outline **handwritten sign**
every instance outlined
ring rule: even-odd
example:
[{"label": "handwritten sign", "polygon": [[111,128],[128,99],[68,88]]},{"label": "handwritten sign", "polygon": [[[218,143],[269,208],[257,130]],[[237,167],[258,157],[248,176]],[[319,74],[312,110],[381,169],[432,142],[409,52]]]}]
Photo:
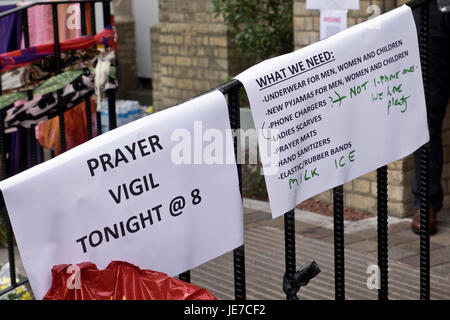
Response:
[{"label": "handwritten sign", "polygon": [[174,165],[172,151],[177,142],[171,140],[173,132],[180,129],[187,133],[193,133],[195,123],[200,121],[204,129],[231,135],[225,98],[221,93],[216,91],[180,105],[133,122],[98,137],[55,158],[0,183],[24,265],[34,293],[38,299],[42,298],[50,287],[52,266],[60,264],[74,264],[88,261],[97,264],[101,270],[113,260],[127,261],[142,268],[164,272],[173,276],[199,265],[237,247],[243,243],[243,224],[242,205],[235,163],[223,164]]},{"label": "handwritten sign", "polygon": [[245,85],[256,127],[270,132],[259,136],[259,145],[267,143],[266,138],[273,144],[271,156],[277,158],[278,168],[275,174],[265,174],[265,178],[273,217],[286,213],[304,200],[319,193],[358,177],[384,165],[409,155],[429,140],[427,120],[416,30],[411,10],[406,5],[295,52],[265,61],[245,71],[236,77]]}]

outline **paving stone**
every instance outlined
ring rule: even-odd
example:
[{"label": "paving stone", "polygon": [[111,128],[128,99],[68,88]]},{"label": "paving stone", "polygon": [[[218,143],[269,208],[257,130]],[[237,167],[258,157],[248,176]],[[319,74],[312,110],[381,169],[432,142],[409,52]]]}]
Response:
[{"label": "paving stone", "polygon": [[[344,245],[346,246],[356,242],[364,241],[365,239],[362,238],[353,234],[345,234],[344,237]],[[331,235],[331,236],[322,239],[320,239],[329,243],[334,243],[334,235]]]},{"label": "paving stone", "polygon": [[430,254],[432,256],[436,256],[447,261],[448,262],[450,262],[450,247],[443,247],[445,248],[434,250],[432,250]]},{"label": "paving stone", "polygon": [[448,263],[442,264],[431,268],[431,273],[438,273],[445,276],[449,277],[450,273],[450,262]]},{"label": "paving stone", "polygon": [[415,254],[415,252],[410,250],[405,249],[395,246],[394,247],[388,248],[388,255],[389,259],[394,260],[399,260],[406,257],[411,256]]},{"label": "paving stone", "polygon": [[[413,251],[417,254],[419,253],[420,247],[420,243],[419,239],[415,239],[417,240],[411,241],[411,242],[399,245],[399,247],[408,250]],[[434,250],[439,249],[445,247],[441,245],[436,243],[430,242],[430,250]]]},{"label": "paving stone", "polygon": [[397,223],[388,225],[388,234],[400,232],[404,230],[410,230],[410,224],[412,224],[408,221],[405,221]]},{"label": "paving stone", "polygon": [[409,230],[404,230],[393,234],[396,235],[408,238],[412,241],[419,239],[419,236],[413,232],[412,231],[411,229],[407,229]]},{"label": "paving stone", "polygon": [[331,235],[333,235],[333,230],[328,229],[320,227],[316,227],[301,234],[306,237],[311,238],[319,239],[327,237]]},{"label": "paving stone", "polygon": [[[399,259],[399,261],[418,268],[420,264],[420,256],[419,254],[415,254],[415,255],[403,258],[404,259]],[[438,256],[430,254],[430,267],[441,265],[447,262],[448,261]]]},{"label": "paving stone", "polygon": [[370,229],[368,230],[364,230],[356,232],[351,233],[352,235],[361,237],[362,238],[366,240],[372,240],[376,241],[377,237],[377,230],[375,229]]},{"label": "paving stone", "polygon": [[[319,226],[315,225],[295,220],[295,230],[296,234],[303,234],[312,230],[318,227]],[[284,231],[284,217],[283,216],[273,219],[271,218],[263,223],[266,226],[274,227],[282,231]]]},{"label": "paving stone", "polygon": [[272,219],[264,222],[264,225],[274,227],[280,230],[284,230],[284,217],[282,216],[279,217],[275,219]]},{"label": "paving stone", "polygon": [[445,246],[450,246],[450,231],[448,230],[438,230],[438,232],[430,237],[430,240],[432,243],[436,243]]},{"label": "paving stone", "polygon": [[266,220],[271,219],[271,215],[269,213],[261,212],[255,211],[257,212],[253,212],[244,214],[244,221],[245,223],[249,223],[260,222]]},{"label": "paving stone", "polygon": [[377,250],[378,246],[376,241],[370,240],[364,240],[362,241],[353,243],[347,246],[347,248],[355,250],[361,252],[367,253]]},{"label": "paving stone", "polygon": [[411,237],[406,235],[400,234],[403,232],[398,232],[400,233],[389,234],[388,237],[388,246],[390,247],[397,246],[397,245],[411,242],[414,239]]},{"label": "paving stone", "polygon": [[[321,239],[321,241],[323,241],[327,243],[333,244],[334,242],[334,235],[332,235]],[[345,243],[345,239],[344,237],[344,241]]]},{"label": "paving stone", "polygon": [[261,212],[260,211],[252,209],[246,208],[244,208],[243,213],[244,211],[244,215],[253,213],[257,212]]},{"label": "paving stone", "polygon": [[[393,261],[397,261],[403,258],[417,254],[413,251],[407,250],[399,247],[393,246],[395,247],[388,248],[388,256],[389,262]],[[377,259],[378,255],[378,250],[374,250],[374,251],[369,252],[369,255]]]}]

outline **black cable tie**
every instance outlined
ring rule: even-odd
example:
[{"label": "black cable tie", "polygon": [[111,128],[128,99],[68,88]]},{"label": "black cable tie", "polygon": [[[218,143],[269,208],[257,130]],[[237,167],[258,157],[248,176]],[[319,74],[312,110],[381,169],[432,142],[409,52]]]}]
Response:
[{"label": "black cable tie", "polygon": [[301,267],[294,275],[291,279],[286,278],[288,277],[284,273],[283,280],[283,290],[286,294],[288,300],[299,300],[297,294],[301,287],[306,286],[310,280],[317,276],[321,271],[318,265],[315,261],[313,261]]}]

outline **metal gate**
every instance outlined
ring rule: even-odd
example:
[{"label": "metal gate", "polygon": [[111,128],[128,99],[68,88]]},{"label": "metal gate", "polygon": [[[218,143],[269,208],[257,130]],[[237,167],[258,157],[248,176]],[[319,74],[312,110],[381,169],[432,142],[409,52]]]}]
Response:
[{"label": "metal gate", "polygon": [[[428,183],[429,148],[427,143],[420,150],[420,299],[425,300],[430,299],[430,245],[429,222]],[[60,42],[59,37],[57,4],[80,3],[82,35],[86,35],[87,25],[85,12],[88,6],[91,11],[89,24],[94,33],[96,29],[95,12],[95,2],[103,3],[103,14],[105,26],[111,24],[110,1],[94,0],[79,0],[77,1],[37,2],[0,14],[0,19],[8,15],[20,12],[21,16],[25,47],[30,47],[27,9],[36,5],[51,5],[55,48],[54,53],[56,61],[56,74],[61,73],[60,53]],[[377,293],[380,300],[388,300],[388,199],[387,166],[377,169],[377,192],[378,264],[380,271],[380,288]],[[285,252],[285,273],[283,279],[283,287],[287,300],[296,300],[299,287],[319,272],[317,265],[312,263],[298,270],[295,252],[295,226],[294,209],[284,214]],[[334,260],[335,282],[335,300],[345,300],[344,220],[344,199],[343,186],[339,186],[333,189],[334,219]],[[407,3],[412,9],[421,8],[421,20],[419,38],[420,53],[426,101],[428,106],[429,96],[429,0],[415,0]],[[242,85],[238,80],[233,80],[216,88],[228,97],[229,116],[232,129],[240,129],[240,104],[239,93]],[[235,300],[246,300],[245,257],[244,245],[233,251]],[[6,224],[11,286],[0,293],[2,295],[26,283],[27,279],[16,282],[16,272],[13,233],[7,213],[5,217]],[[2,170],[0,178],[4,179],[9,176],[7,171],[5,145],[5,112],[2,108],[0,112],[0,147]],[[116,128],[115,90],[108,90],[107,95],[109,107],[109,125],[111,129]],[[61,102],[61,92],[58,90],[58,101],[60,132],[61,138],[60,142],[62,152],[66,150],[63,106]],[[27,131],[31,138],[32,143],[29,151],[33,165],[37,164],[37,152],[43,151],[36,143],[34,126]],[[89,99],[86,99],[86,106],[88,138],[92,138],[92,124],[90,120],[91,108]],[[239,185],[242,195],[242,174],[241,165],[237,164]],[[190,271],[179,275],[180,280],[190,282]],[[97,111],[97,132],[101,134],[101,115]],[[237,154],[237,136],[234,142],[235,153]],[[0,196],[0,204],[4,207],[3,196]],[[32,99],[30,92],[27,98]]]}]

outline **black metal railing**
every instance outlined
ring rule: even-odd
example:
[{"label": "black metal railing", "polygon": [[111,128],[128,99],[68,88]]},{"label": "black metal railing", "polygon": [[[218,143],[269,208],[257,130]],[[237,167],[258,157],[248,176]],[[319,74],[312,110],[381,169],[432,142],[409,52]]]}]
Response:
[{"label": "black metal railing", "polygon": [[[430,245],[429,222],[428,181],[428,145],[421,147],[420,179],[420,299],[430,299]],[[380,288],[378,294],[380,300],[388,300],[388,190],[387,165],[377,169],[377,190],[378,266],[380,270]],[[296,294],[299,288],[299,283],[305,283],[319,272],[318,267],[313,262],[297,271],[295,244],[295,213],[293,209],[284,215],[285,251],[285,272],[282,285],[289,289],[285,291],[288,299],[296,299]],[[339,186],[333,189],[334,219],[334,246],[335,300],[345,300],[345,264],[344,241],[344,193],[343,186]],[[56,6],[60,3],[80,3],[82,15],[82,32],[86,35],[86,28],[85,5],[89,5],[91,10],[90,21],[92,32],[96,29],[94,2],[102,2],[105,25],[110,24],[110,1],[90,0],[78,1],[42,2],[35,3],[0,14],[0,19],[4,16],[18,11],[22,11],[25,45],[29,47],[27,16],[27,8],[40,4],[51,5],[53,10],[54,31],[55,49],[55,55],[59,60],[59,43]],[[429,29],[428,0],[414,0],[407,4],[413,9],[420,7],[422,11],[422,17],[419,37],[422,68],[424,85],[427,104],[429,95]],[[228,104],[231,129],[240,129],[240,106],[239,91],[243,86],[239,81],[233,80],[212,90],[218,90],[228,96]],[[233,251],[235,295],[235,300],[246,300],[245,260],[244,245]],[[27,281],[16,282],[16,268],[14,262],[14,250],[13,235],[7,214],[5,217],[7,229],[11,284],[10,288],[2,291],[0,295],[17,287]],[[0,110],[0,146],[2,169],[2,179],[9,177],[6,166],[4,112]],[[109,112],[109,122],[111,130],[116,127],[115,100],[115,93],[112,89],[108,92]],[[61,150],[65,150],[64,133],[64,114],[61,107],[59,112],[61,140]],[[87,98],[86,105],[88,136],[92,138],[92,124],[90,120],[90,110],[91,106]],[[242,174],[241,165],[237,164],[239,180],[239,185],[242,195]],[[185,281],[190,282],[190,272],[186,271],[178,277]],[[99,112],[97,112],[97,132],[101,135],[101,121]],[[234,141],[234,146],[237,156],[238,135]],[[57,63],[57,73],[60,70]]]}]

